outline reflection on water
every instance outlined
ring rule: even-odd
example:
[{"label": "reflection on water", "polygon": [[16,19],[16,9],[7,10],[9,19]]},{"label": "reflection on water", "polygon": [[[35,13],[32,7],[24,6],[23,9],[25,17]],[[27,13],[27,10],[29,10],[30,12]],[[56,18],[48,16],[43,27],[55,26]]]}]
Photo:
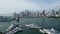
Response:
[{"label": "reflection on water", "polygon": [[[48,29],[54,28],[56,30],[60,32],[60,20],[53,18],[22,18],[22,20],[21,18],[19,22],[23,27],[25,24],[29,24],[33,23],[39,25],[41,27]],[[0,22],[0,29],[1,31],[5,31],[13,22],[13,21],[9,22]],[[33,31],[29,29],[23,28],[24,29],[23,32],[16,33],[19,34],[20,33],[21,34],[25,34],[23,33],[28,34],[28,33],[31,34],[38,34],[36,33],[41,34],[38,30],[33,30]]]}]

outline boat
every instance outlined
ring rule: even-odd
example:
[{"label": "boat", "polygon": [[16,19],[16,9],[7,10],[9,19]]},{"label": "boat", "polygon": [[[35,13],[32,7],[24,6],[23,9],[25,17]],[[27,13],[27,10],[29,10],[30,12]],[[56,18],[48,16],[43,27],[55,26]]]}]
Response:
[{"label": "boat", "polygon": [[34,29],[34,28],[38,29],[42,27],[39,27],[39,26],[32,23],[33,24],[29,24],[27,25],[26,23],[25,27]]},{"label": "boat", "polygon": [[22,29],[18,27],[16,27],[16,28],[8,32],[7,34],[14,34],[18,32],[18,31],[22,31]]},{"label": "boat", "polygon": [[51,29],[39,29],[39,31],[45,34],[57,34],[57,30],[56,32],[53,28]]},{"label": "boat", "polygon": [[14,34],[19,31],[22,31],[22,26],[17,23],[12,24],[6,31],[5,34]]}]

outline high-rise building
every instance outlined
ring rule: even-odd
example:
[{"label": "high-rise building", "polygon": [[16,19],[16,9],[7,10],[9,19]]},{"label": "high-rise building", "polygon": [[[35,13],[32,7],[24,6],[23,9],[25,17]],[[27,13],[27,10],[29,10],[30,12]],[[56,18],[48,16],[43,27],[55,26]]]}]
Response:
[{"label": "high-rise building", "polygon": [[45,16],[47,15],[45,15],[45,11],[44,9],[42,14]]},{"label": "high-rise building", "polygon": [[60,8],[59,10],[59,16],[60,14]]},{"label": "high-rise building", "polygon": [[52,16],[55,16],[55,10],[52,10],[52,14],[51,12]]},{"label": "high-rise building", "polygon": [[16,13],[17,12],[13,13],[13,17],[16,17]]},{"label": "high-rise building", "polygon": [[56,15],[54,16],[59,17],[59,13],[60,12],[56,11]]},{"label": "high-rise building", "polygon": [[59,14],[58,10],[57,12],[56,10],[56,14]]},{"label": "high-rise building", "polygon": [[28,17],[32,14],[31,13],[28,9],[24,11],[26,12],[25,13],[26,17]]}]

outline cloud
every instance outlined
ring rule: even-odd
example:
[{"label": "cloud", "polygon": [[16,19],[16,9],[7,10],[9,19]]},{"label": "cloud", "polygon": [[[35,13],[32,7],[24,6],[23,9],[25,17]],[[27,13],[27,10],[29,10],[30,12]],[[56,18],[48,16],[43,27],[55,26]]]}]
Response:
[{"label": "cloud", "polygon": [[7,13],[11,13],[15,11],[21,10],[30,9],[34,10],[38,8],[37,5],[36,5],[33,3],[22,0],[0,0],[0,13],[5,13],[3,12]]},{"label": "cloud", "polygon": [[0,14],[1,14],[5,13],[3,14],[9,13],[7,14],[12,13],[16,11],[17,12],[18,10],[18,12],[26,9],[33,10],[42,10],[46,9],[44,10],[51,9],[59,8],[60,6],[59,2],[60,4],[60,0],[0,0]]}]

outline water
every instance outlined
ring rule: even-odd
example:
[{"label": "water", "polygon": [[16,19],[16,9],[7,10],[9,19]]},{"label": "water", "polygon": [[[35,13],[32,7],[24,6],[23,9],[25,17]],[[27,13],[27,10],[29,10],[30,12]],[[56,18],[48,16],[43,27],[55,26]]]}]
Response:
[{"label": "water", "polygon": [[[48,29],[54,28],[55,30],[60,32],[60,20],[59,19],[51,18],[24,18],[20,19],[19,23],[24,27],[25,24],[29,24],[33,23],[40,26],[41,27]],[[33,29],[23,28],[23,31],[22,32],[18,32],[15,34],[42,34],[41,31],[40,33],[38,29]],[[13,23],[15,22],[12,21],[10,22],[0,22],[0,31],[4,31]]]}]

